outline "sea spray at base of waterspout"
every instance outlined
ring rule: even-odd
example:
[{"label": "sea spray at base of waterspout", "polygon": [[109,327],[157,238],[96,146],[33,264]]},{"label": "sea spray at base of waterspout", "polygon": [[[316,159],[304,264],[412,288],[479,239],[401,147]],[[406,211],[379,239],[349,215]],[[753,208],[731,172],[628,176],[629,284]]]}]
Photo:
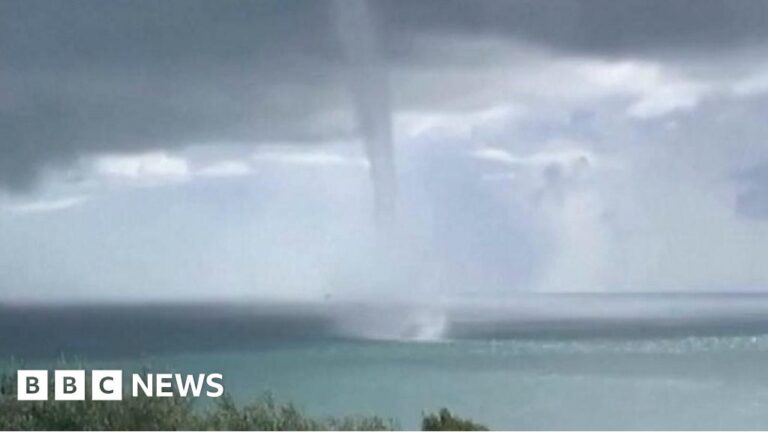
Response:
[{"label": "sea spray at base of waterspout", "polygon": [[446,341],[449,321],[445,312],[440,309],[427,306],[421,306],[400,304],[398,305],[359,305],[354,312],[347,313],[337,318],[341,334],[356,339],[407,342],[439,342]]}]

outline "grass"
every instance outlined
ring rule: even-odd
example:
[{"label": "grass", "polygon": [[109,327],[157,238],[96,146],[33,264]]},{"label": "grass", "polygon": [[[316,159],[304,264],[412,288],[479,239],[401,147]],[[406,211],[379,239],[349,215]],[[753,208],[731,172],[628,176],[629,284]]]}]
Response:
[{"label": "grass", "polygon": [[[400,427],[395,420],[375,416],[313,417],[304,413],[291,403],[279,403],[270,395],[265,395],[252,403],[240,406],[228,395],[219,398],[209,407],[195,406],[194,400],[177,396],[165,398],[132,397],[127,393],[121,401],[17,401],[16,396],[16,374],[1,374],[0,379],[0,430],[299,430],[396,430]],[[446,409],[441,409],[438,413],[425,415],[422,424],[424,430],[489,430],[484,426],[455,416]]]}]

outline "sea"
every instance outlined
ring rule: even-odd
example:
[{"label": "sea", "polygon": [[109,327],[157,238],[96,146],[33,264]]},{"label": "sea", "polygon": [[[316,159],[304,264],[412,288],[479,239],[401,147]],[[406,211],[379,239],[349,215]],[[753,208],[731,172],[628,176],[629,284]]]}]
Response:
[{"label": "sea", "polygon": [[241,404],[269,394],[317,416],[374,415],[395,419],[402,428],[418,428],[422,415],[443,407],[495,429],[578,429],[599,430],[632,429],[768,429],[768,296],[748,293],[733,294],[583,295],[529,296],[492,304],[428,305],[345,303],[268,304],[259,303],[0,305],[0,370],[82,364],[86,368],[147,369],[154,372],[223,373],[225,389]]}]

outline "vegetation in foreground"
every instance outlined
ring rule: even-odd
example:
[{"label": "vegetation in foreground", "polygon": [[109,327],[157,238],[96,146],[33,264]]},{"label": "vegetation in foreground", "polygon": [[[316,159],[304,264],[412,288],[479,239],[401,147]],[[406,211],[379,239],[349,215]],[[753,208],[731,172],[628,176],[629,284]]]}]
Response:
[{"label": "vegetation in foreground", "polygon": [[486,426],[476,423],[470,420],[461,418],[453,414],[447,408],[442,408],[436,413],[434,413],[423,416],[422,425],[422,431],[486,431],[489,429]]},{"label": "vegetation in foreground", "polygon": [[[85,400],[64,402],[60,401],[21,402],[16,400],[16,374],[2,374],[0,378],[0,430],[325,430],[395,430],[400,428],[395,420],[372,416],[352,416],[333,418],[319,418],[308,416],[291,404],[278,403],[268,394],[253,403],[239,407],[229,395],[217,399],[211,407],[196,407],[192,399],[179,397],[163,398],[125,397],[119,402]],[[452,415],[446,408],[437,413],[424,416],[422,425],[425,430],[488,430],[484,426]]]}]

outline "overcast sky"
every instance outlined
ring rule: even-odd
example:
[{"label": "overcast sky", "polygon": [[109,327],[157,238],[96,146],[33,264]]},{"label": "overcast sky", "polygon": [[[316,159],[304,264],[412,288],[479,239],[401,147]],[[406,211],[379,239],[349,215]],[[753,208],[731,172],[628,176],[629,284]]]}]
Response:
[{"label": "overcast sky", "polygon": [[[67,1],[0,1],[0,302],[270,298],[291,299],[433,296],[452,298],[495,298],[519,292],[584,291],[768,291],[768,1],[424,1],[382,1],[368,4],[370,25],[353,27],[369,55],[350,60],[338,14],[345,1]],[[367,83],[392,129],[398,181],[398,228],[385,242],[373,223],[371,185],[351,63],[365,61],[378,79]]]}]

